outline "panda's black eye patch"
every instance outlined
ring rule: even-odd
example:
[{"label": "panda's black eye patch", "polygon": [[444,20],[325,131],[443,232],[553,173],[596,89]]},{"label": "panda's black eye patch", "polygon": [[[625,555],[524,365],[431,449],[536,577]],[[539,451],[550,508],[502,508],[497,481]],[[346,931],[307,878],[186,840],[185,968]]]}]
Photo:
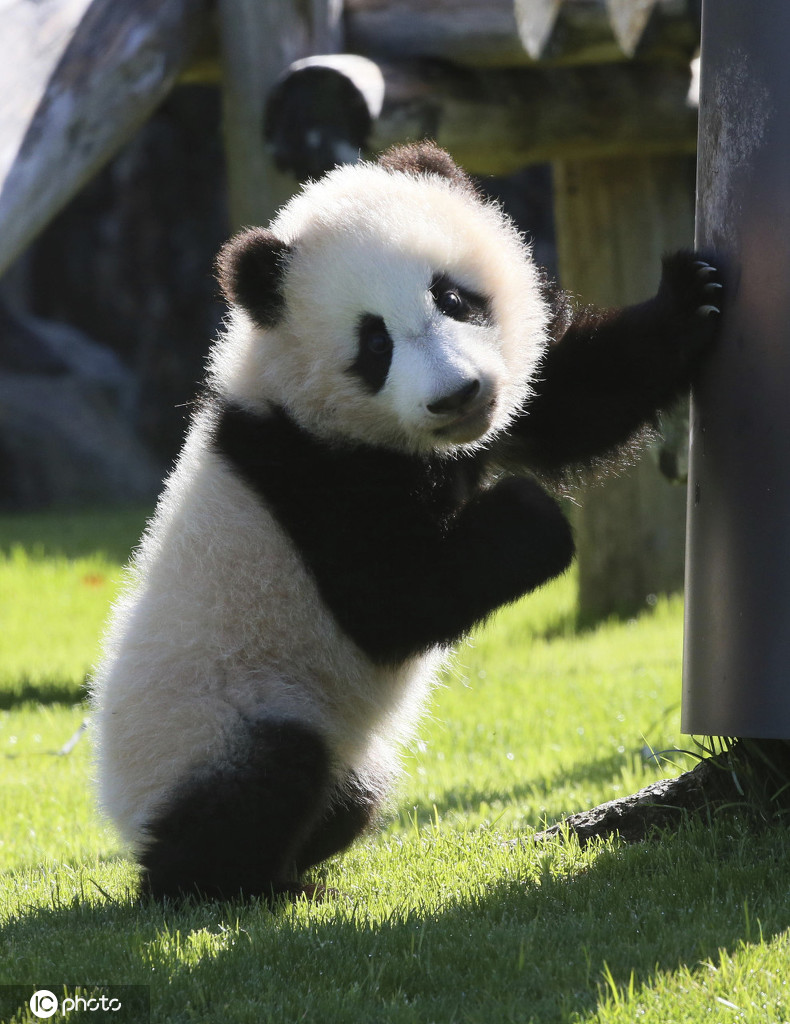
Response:
[{"label": "panda's black eye patch", "polygon": [[446,274],[436,274],[431,282],[430,291],[437,308],[442,314],[460,322],[468,322],[482,325],[490,323],[492,318],[490,303],[487,298],[457,284]]},{"label": "panda's black eye patch", "polygon": [[381,390],[385,384],[391,363],[393,343],[382,317],[371,314],[364,314],[360,319],[358,326],[358,345],[357,356],[348,371],[356,374],[371,392],[375,393]]}]

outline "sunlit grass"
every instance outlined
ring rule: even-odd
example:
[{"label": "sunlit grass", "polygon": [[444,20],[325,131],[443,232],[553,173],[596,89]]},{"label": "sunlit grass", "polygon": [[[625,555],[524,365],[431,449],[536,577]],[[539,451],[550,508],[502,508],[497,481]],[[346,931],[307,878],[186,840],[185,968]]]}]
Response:
[{"label": "sunlit grass", "polygon": [[536,845],[530,837],[545,821],[627,793],[685,766],[658,761],[651,753],[679,745],[681,606],[679,597],[662,601],[632,622],[608,622],[588,631],[576,631],[573,580],[569,577],[501,614],[460,651],[416,740],[405,756],[403,779],[383,828],[319,870],[315,876],[343,894],[324,903],[280,907],[273,912],[257,903],[166,908],[137,901],[134,870],[111,828],[98,819],[91,797],[89,737],[60,753],[85,719],[84,679],[96,657],[103,620],[121,577],[121,562],[141,527],[141,515],[101,515],[0,520],[0,762],[3,766],[0,793],[0,984],[143,984],[151,988],[152,1021],[482,1022],[608,1022],[789,1021],[787,980],[790,875],[786,830],[778,825],[756,835],[730,817],[694,825],[634,848],[611,842],[581,851],[573,840]]}]

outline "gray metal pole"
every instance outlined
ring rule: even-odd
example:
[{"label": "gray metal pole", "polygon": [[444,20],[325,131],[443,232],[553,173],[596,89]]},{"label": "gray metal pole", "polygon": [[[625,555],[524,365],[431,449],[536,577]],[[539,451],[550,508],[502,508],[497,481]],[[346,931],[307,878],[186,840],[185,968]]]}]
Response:
[{"label": "gray metal pole", "polygon": [[790,39],[790,3],[785,0],[704,0],[698,169],[697,245],[725,257],[729,293],[720,346],[693,401],[689,482],[683,708],[683,732],[720,736],[790,738],[790,64],[786,42]]}]

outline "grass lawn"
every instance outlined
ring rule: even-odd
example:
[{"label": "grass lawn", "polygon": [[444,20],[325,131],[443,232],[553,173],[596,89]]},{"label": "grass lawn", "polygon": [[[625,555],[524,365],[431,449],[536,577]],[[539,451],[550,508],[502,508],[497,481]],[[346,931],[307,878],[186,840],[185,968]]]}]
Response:
[{"label": "grass lawn", "polygon": [[[790,1022],[790,864],[787,829],[779,823],[756,832],[727,814],[631,848],[612,842],[582,852],[573,841],[534,845],[530,836],[546,822],[628,792],[690,766],[689,758],[659,763],[649,752],[690,744],[679,735],[681,601],[661,600],[633,622],[608,622],[593,630],[576,631],[570,577],[502,613],[461,650],[406,761],[404,778],[383,828],[315,875],[345,894],[332,902],[284,906],[272,912],[261,904],[213,904],[164,909],[135,899],[135,872],[110,828],[96,817],[90,787],[90,732],[67,754],[58,753],[85,720],[84,683],[124,561],[144,522],[142,512],[0,517],[0,985],[73,991],[74,987],[140,985],[150,994],[151,1022],[366,1022],[679,1022]],[[39,1018],[0,1011],[2,1024]],[[117,1019],[86,1012],[69,1020]]]}]

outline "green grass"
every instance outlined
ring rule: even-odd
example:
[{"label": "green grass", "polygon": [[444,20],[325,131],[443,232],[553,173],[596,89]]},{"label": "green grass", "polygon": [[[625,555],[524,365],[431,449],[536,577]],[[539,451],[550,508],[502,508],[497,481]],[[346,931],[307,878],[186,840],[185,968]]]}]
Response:
[{"label": "green grass", "polygon": [[547,1022],[786,1022],[790,1020],[790,866],[787,829],[778,823],[757,832],[728,814],[630,848],[611,842],[581,852],[573,840],[536,845],[530,837],[544,822],[636,789],[691,762],[658,763],[645,752],[689,744],[679,734],[681,600],[663,600],[632,622],[609,622],[589,631],[576,632],[570,577],[504,612],[461,651],[405,761],[405,776],[384,827],[315,875],[344,894],[329,902],[268,909],[258,903],[161,908],[136,901],[134,871],[111,829],[97,819],[90,793],[90,743],[84,738],[66,755],[58,753],[85,719],[84,685],[124,560],[144,521],[141,513],[0,518],[0,872],[0,984],[45,987],[139,984],[150,988],[151,1021],[196,1022]]}]

